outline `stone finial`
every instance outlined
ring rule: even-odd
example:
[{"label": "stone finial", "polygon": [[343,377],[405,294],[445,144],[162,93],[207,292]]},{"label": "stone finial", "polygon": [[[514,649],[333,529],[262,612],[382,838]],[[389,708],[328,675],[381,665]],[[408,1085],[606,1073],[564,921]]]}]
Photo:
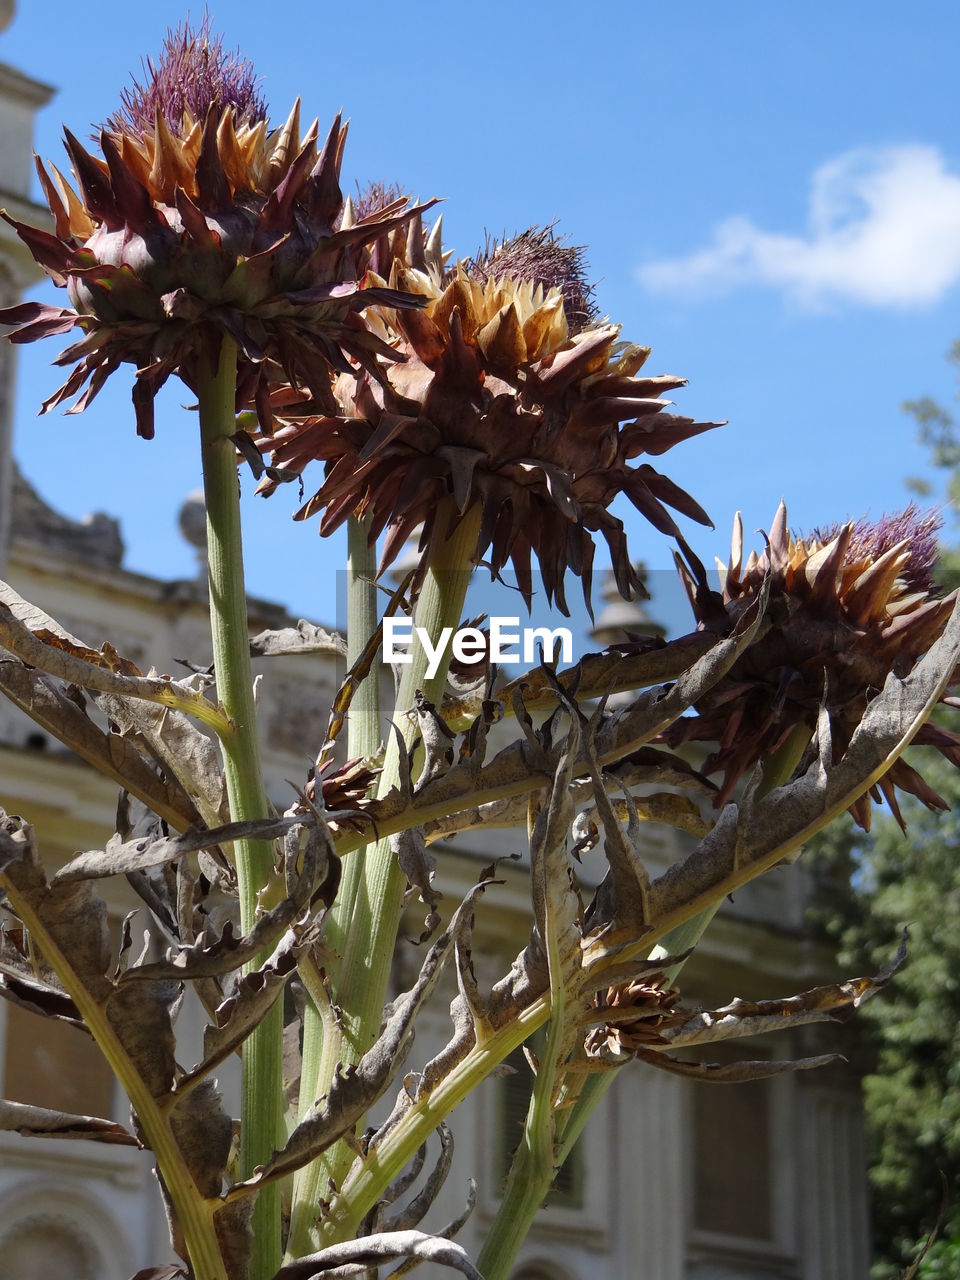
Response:
[{"label": "stone finial", "polygon": [[199,577],[205,578],[207,569],[207,537],[206,516],[204,496],[202,490],[196,490],[187,495],[178,514],[178,526],[183,537],[196,551]]}]

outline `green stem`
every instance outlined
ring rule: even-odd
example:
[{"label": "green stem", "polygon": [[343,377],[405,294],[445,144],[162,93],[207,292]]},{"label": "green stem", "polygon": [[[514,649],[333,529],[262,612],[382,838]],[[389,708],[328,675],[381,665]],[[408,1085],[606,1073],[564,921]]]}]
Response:
[{"label": "green stem", "polygon": [[322,1245],[351,1238],[387,1187],[444,1119],[512,1052],[546,1021],[549,1014],[549,995],[543,995],[497,1032],[484,1036],[469,1052],[459,1064],[413,1105],[379,1145],[370,1150],[364,1160],[354,1165],[321,1228]]},{"label": "green stem", "polygon": [[[340,1043],[322,1053],[314,1097],[324,1096],[338,1064],[355,1064],[373,1043],[380,1028],[407,881],[387,838],[367,851],[357,877],[349,920],[344,926],[335,1001],[341,1011]],[[480,515],[478,506],[459,519],[452,504],[437,516],[437,531],[453,528],[448,537],[437,537],[431,550],[413,621],[436,644],[445,628],[458,627],[473,565]],[[449,644],[437,671],[428,679],[428,656],[423,646],[414,638],[410,662],[403,667],[395,715],[406,751],[419,731],[405,713],[412,708],[418,689],[429,700],[439,704],[449,665]],[[298,1189],[303,1202],[316,1213],[320,1194],[327,1195],[331,1184],[339,1189],[355,1157],[350,1145],[340,1142],[305,1171]],[[388,742],[377,796],[383,797],[399,783],[400,746],[394,734]],[[298,1255],[312,1248],[302,1214],[296,1238],[292,1238],[292,1252]]]},{"label": "green stem", "polygon": [[[350,518],[348,525],[347,588],[347,667],[352,669],[377,626],[376,546],[369,542],[369,519]],[[326,1001],[320,1006],[308,999],[304,1012],[301,1081],[329,1081],[343,1055],[341,1030]],[[344,953],[350,925],[363,882],[366,848],[362,848],[345,860],[341,885],[326,927],[325,941],[330,960],[328,968],[337,986],[339,969],[336,958]],[[354,692],[347,720],[347,752],[349,758],[375,756],[380,747],[379,693],[377,673],[374,669]],[[313,1248],[311,1234],[315,1228],[324,1167],[318,1159],[295,1175],[290,1231],[287,1252],[289,1257],[303,1256]],[[299,1101],[299,1117],[301,1121],[315,1100],[315,1093],[303,1087]]]},{"label": "green stem", "polygon": [[551,979],[551,1015],[546,1045],[540,1060],[520,1144],[513,1157],[497,1214],[484,1242],[477,1265],[485,1280],[505,1280],[534,1219],[545,1201],[559,1166],[555,1151],[554,1091],[565,1027],[566,996],[555,938],[548,926],[546,941]]},{"label": "green stem", "polygon": [[531,1108],[520,1145],[515,1153],[497,1214],[485,1238],[476,1266],[485,1280],[505,1280],[534,1220],[542,1207],[555,1176],[555,1160],[552,1149],[542,1154],[527,1138],[534,1105],[531,1099]]},{"label": "green stem", "polygon": [[[198,378],[202,460],[207,521],[209,597],[214,664],[219,702],[233,723],[233,731],[222,738],[225,779],[231,819],[236,821],[267,817],[270,811],[264,787],[255,713],[244,580],[236,451],[231,439],[235,431],[236,345],[225,337],[216,373]],[[282,1002],[278,1002],[243,1046],[240,1177],[246,1177],[281,1144]],[[235,844],[242,930],[249,931],[259,911],[259,896],[273,878],[273,849],[270,841],[239,840]],[[281,1264],[281,1188],[268,1186],[261,1192],[255,1208],[251,1280],[269,1280]],[[256,958],[247,968],[256,968],[263,957]]]},{"label": "green stem", "polygon": [[[523,1138],[513,1159],[497,1214],[488,1232],[477,1265],[486,1280],[505,1280],[517,1254],[549,1192],[554,1179],[619,1072],[614,1070],[582,1079],[576,1104],[557,1117],[557,1144],[544,1142],[546,1133],[551,1137],[549,1108],[554,1071],[545,1072],[546,1062],[541,1064],[525,1124]],[[723,901],[722,897],[671,931],[650,954],[653,959],[682,953],[694,949]],[[788,780],[810,741],[811,731],[802,725],[799,732],[790,735],[783,747],[766,763],[761,794],[765,794]],[[682,961],[664,970],[666,984],[672,986],[686,961]]]}]

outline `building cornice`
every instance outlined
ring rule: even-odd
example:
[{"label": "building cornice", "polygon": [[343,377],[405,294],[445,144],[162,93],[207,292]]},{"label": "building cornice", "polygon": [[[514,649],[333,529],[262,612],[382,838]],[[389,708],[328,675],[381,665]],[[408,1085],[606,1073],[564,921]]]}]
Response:
[{"label": "building cornice", "polygon": [[41,81],[36,80],[8,64],[0,62],[0,95],[14,101],[22,102],[36,110],[46,105],[53,98],[57,91],[55,87]]}]

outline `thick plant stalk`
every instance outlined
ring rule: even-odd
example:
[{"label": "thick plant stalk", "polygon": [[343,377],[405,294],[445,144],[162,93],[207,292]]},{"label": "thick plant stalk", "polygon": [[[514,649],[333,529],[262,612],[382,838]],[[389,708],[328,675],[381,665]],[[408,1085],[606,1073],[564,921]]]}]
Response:
[{"label": "thick plant stalk", "polygon": [[545,995],[533,1002],[516,1018],[472,1048],[455,1068],[413,1104],[387,1136],[351,1170],[321,1227],[321,1240],[324,1245],[352,1238],[381,1195],[445,1118],[506,1058],[547,1021],[550,1005],[549,996]]},{"label": "thick plant stalk", "polygon": [[154,1097],[106,1013],[105,1006],[98,1002],[78,975],[69,956],[59,949],[29,899],[4,877],[3,887],[7,900],[34,938],[43,938],[43,954],[76,1006],[114,1074],[126,1093],[142,1127],[163,1177],[166,1191],[175,1213],[197,1280],[228,1280],[226,1268],[220,1251],[215,1222],[216,1203],[205,1198],[198,1188],[172,1130],[170,1110]]},{"label": "thick plant stalk", "polygon": [[[236,348],[231,339],[223,339],[217,373],[199,380],[198,391],[207,526],[209,597],[214,664],[219,701],[232,722],[232,731],[221,738],[230,815],[234,821],[268,817],[270,808],[265,793],[256,724],[243,567],[236,451],[231,438],[235,432]],[[281,1144],[282,1002],[278,1002],[244,1044],[241,1125],[241,1173],[246,1177]],[[257,916],[259,894],[269,885],[273,871],[273,850],[270,841],[238,840],[235,844],[242,930],[247,933]],[[269,1280],[281,1263],[280,1188],[268,1187],[261,1192],[255,1210],[251,1280]],[[254,960],[248,968],[256,968],[263,957]]]},{"label": "thick plant stalk", "polygon": [[[556,1145],[548,1151],[535,1139],[544,1127],[540,1067],[525,1123],[523,1138],[512,1160],[499,1210],[487,1235],[478,1263],[485,1280],[505,1280],[520,1248],[547,1197],[554,1180],[592,1116],[620,1072],[614,1069],[582,1078],[576,1103],[556,1117]],[[722,893],[717,900],[670,931],[650,953],[650,960],[693,951],[726,898]],[[781,749],[766,761],[757,795],[765,795],[788,781],[811,739],[812,730],[800,725]],[[672,985],[687,961],[683,960],[664,969],[665,985]]]},{"label": "thick plant stalk", "polygon": [[[342,1037],[338,1057],[324,1052],[315,1090],[316,1098],[327,1092],[338,1061],[346,1065],[357,1062],[379,1032],[407,881],[388,840],[382,840],[365,855],[339,963],[336,1002],[342,1013]],[[449,539],[434,542],[418,601],[414,621],[436,643],[444,628],[456,628],[460,622],[476,546],[480,514],[478,506],[461,519]],[[427,678],[428,658],[423,646],[415,638],[411,648],[412,661],[404,667],[397,698],[395,719],[406,751],[418,732],[406,715],[419,689],[431,701],[440,702],[449,664],[449,646],[434,676]],[[305,1170],[297,1192],[316,1216],[320,1196],[328,1196],[331,1182],[339,1189],[355,1155],[348,1145],[341,1142]],[[399,782],[399,745],[395,734],[389,740],[377,795],[386,795]],[[301,1217],[295,1239],[291,1232],[291,1252],[299,1254],[312,1248]],[[437,529],[447,528],[457,517],[452,501],[447,511],[438,513]]]},{"label": "thick plant stalk", "polygon": [[[348,523],[347,594],[347,667],[352,669],[377,626],[376,546],[369,543],[369,521],[351,517]],[[330,1080],[342,1054],[342,1034],[337,1021],[309,1000],[303,1014],[302,1081]],[[366,849],[362,847],[345,860],[340,888],[327,924],[325,939],[335,986],[339,975],[335,958],[346,951],[348,931],[364,879]],[[347,753],[350,758],[375,756],[380,746],[379,690],[377,674],[374,669],[355,691],[350,706],[347,725]],[[313,1246],[310,1233],[315,1225],[322,1164],[315,1162],[295,1175],[288,1255],[293,1257],[305,1255]],[[301,1120],[316,1099],[306,1087],[301,1089],[298,1114]]]},{"label": "thick plant stalk", "polygon": [[478,1267],[486,1280],[505,1280],[534,1219],[553,1181],[556,1172],[554,1098],[566,1030],[565,1024],[570,997],[565,987],[562,961],[555,926],[551,927],[549,910],[544,940],[550,975],[550,1018],[545,1046],[539,1062],[521,1140],[514,1155],[502,1195],[500,1208],[478,1259]]}]

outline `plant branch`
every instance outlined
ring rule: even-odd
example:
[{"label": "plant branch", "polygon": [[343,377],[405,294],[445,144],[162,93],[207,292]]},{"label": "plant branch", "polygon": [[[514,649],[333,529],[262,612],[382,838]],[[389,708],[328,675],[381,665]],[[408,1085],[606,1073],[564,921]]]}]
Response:
[{"label": "plant branch", "polygon": [[[357,1063],[379,1032],[407,880],[389,840],[382,839],[366,857],[340,963],[336,1000],[343,1013],[343,1064]],[[445,628],[456,628],[461,620],[466,591],[472,571],[481,510],[478,506],[458,521],[451,501],[447,511],[438,513],[437,530],[454,528],[446,540],[438,539],[430,550],[425,577],[415,611],[415,622],[436,646]],[[417,725],[407,715],[419,690],[431,702],[440,702],[449,663],[449,645],[436,673],[427,678],[428,658],[423,645],[415,637],[409,663],[404,666],[396,703],[399,733],[389,739],[378,795],[383,796],[395,788],[401,776],[401,751],[408,751],[417,733]],[[341,1141],[323,1159],[323,1176],[339,1187],[355,1156],[348,1145]],[[328,1091],[330,1078],[317,1080],[316,1096]]]},{"label": "plant branch", "polygon": [[[353,671],[377,626],[376,546],[369,541],[369,521],[352,516],[348,523],[347,592],[347,668]],[[317,1099],[309,1083],[332,1080],[334,1071],[344,1055],[341,1027],[325,995],[319,1006],[314,998],[308,999],[304,1012],[299,1119],[301,1123]],[[366,846],[347,859],[336,900],[328,916],[325,938],[334,986],[340,985],[337,958],[347,953],[349,929],[357,909],[358,898],[365,881]],[[325,1168],[323,1159],[315,1160],[295,1175],[287,1257],[304,1256],[312,1247]],[[347,720],[347,757],[375,757],[380,747],[380,723],[378,674],[376,665],[353,692]]]},{"label": "plant branch", "polygon": [[[256,724],[243,567],[238,477],[234,442],[237,351],[232,339],[224,338],[216,372],[197,379],[206,510],[211,631],[218,696],[224,711],[234,723],[234,732],[222,740],[224,770],[231,820],[266,818],[270,811],[265,793]],[[278,1002],[244,1045],[241,1144],[241,1168],[245,1176],[271,1156],[281,1140],[282,1003]],[[249,932],[260,909],[260,896],[273,878],[273,847],[269,841],[239,840],[235,844],[242,930]],[[265,1188],[255,1208],[251,1280],[270,1280],[281,1262],[280,1188]],[[257,968],[265,956],[255,958],[247,968]]]}]

